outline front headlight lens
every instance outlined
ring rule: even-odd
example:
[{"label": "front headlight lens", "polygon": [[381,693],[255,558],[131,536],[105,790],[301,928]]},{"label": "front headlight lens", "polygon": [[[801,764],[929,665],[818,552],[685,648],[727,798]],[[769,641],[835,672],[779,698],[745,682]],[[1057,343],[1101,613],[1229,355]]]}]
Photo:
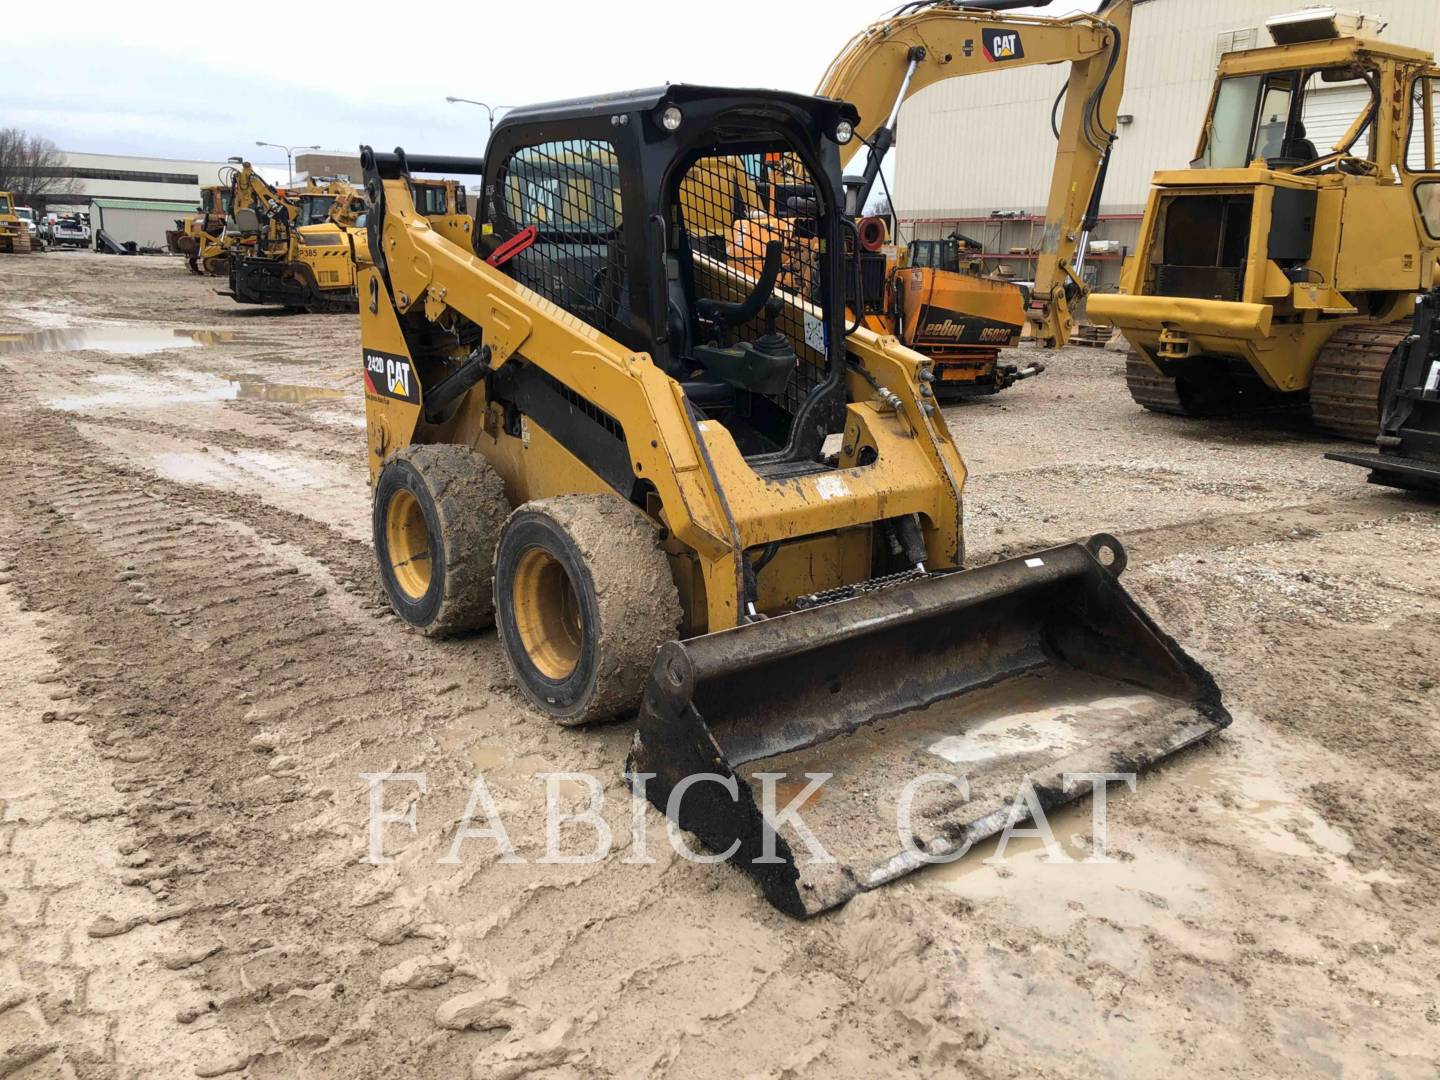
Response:
[{"label": "front headlight lens", "polygon": [[848,120],[843,120],[838,123],[835,132],[835,139],[840,145],[844,145],[851,141],[854,135],[853,126]]},{"label": "front headlight lens", "polygon": [[684,116],[678,107],[672,105],[665,108],[661,116],[661,124],[666,131],[673,132],[677,131],[681,125]]}]

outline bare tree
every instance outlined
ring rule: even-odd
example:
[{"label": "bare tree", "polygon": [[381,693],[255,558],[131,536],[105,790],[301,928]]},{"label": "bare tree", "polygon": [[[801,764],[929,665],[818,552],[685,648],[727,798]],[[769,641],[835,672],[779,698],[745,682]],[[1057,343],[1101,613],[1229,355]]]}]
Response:
[{"label": "bare tree", "polygon": [[12,191],[20,202],[41,208],[49,200],[76,193],[77,187],[74,179],[64,175],[63,158],[55,144],[47,138],[16,128],[0,128],[0,190]]}]

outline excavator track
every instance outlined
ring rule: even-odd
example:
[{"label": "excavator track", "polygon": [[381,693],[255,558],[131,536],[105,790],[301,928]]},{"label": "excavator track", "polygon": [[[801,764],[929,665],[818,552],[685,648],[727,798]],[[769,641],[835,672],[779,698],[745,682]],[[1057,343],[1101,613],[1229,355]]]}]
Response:
[{"label": "excavator track", "polygon": [[1126,382],[1133,400],[1147,410],[1174,415],[1185,416],[1193,415],[1187,410],[1178,393],[1175,380],[1158,373],[1132,350],[1126,354]]},{"label": "excavator track", "polygon": [[1408,321],[1386,326],[1357,326],[1343,330],[1330,339],[1318,358],[1312,374],[1310,401],[1314,426],[1323,431],[1356,441],[1373,442],[1379,431],[1379,405],[1383,373],[1392,354],[1410,331]]}]

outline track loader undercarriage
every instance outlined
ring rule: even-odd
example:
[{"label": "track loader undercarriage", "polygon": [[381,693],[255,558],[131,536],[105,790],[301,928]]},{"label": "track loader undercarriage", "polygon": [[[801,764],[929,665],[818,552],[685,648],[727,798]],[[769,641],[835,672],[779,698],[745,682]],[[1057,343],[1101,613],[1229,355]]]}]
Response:
[{"label": "track loader undercarriage", "polygon": [[[856,120],[852,107],[826,98],[681,86],[512,110],[496,128],[484,160],[363,152],[372,261],[359,276],[376,557],[393,608],[421,633],[446,634],[496,625],[516,685],[540,713],[566,725],[640,712],[628,772],[637,791],[752,875],[775,905],[798,916],[826,909],[1004,826],[1001,791],[1031,775],[1044,805],[1089,792],[1061,774],[1141,768],[1229,722],[1212,679],[1146,617],[1118,584],[1125,553],[1107,536],[974,570],[963,570],[963,464],[933,398],[927,359],[847,320],[845,226],[837,136]],[[787,825],[767,836],[764,789],[773,772],[833,774],[806,814],[836,861],[810,868]],[[726,239],[779,160],[799,189],[793,239],[736,258]],[[479,174],[484,194],[475,216],[422,214],[416,173]],[[910,832],[897,835],[895,813],[908,784],[938,772],[968,773],[977,795],[969,805],[933,785],[913,799]]]},{"label": "track loader undercarriage", "polygon": [[1376,454],[1330,453],[1327,458],[1368,468],[1370,483],[1440,494],[1440,288],[1421,298],[1412,330],[1390,354],[1381,378],[1379,431]]}]

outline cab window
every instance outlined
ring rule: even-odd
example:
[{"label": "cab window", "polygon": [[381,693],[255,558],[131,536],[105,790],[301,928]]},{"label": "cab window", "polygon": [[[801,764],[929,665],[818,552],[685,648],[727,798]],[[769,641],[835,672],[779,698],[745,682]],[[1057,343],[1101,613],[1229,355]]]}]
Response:
[{"label": "cab window", "polygon": [[1249,164],[1249,151],[1255,116],[1261,91],[1262,75],[1222,78],[1218,89],[1208,130],[1205,151],[1195,164],[1203,168],[1242,168]]},{"label": "cab window", "polygon": [[[1416,79],[1411,95],[1410,135],[1407,156],[1407,167],[1413,172],[1440,173],[1440,75]],[[1440,239],[1440,177],[1415,184],[1415,195],[1419,212],[1429,234],[1433,239]]]},{"label": "cab window", "polygon": [[420,214],[424,216],[441,216],[447,214],[446,191],[444,185],[422,184],[415,184],[414,191],[416,207]]},{"label": "cab window", "polygon": [[1440,172],[1440,76],[1417,78],[1411,96],[1410,134],[1407,157],[1407,166],[1411,171]]},{"label": "cab window", "polygon": [[307,225],[323,224],[327,222],[334,197],[329,195],[321,196],[304,196],[301,200],[302,206],[301,225]]},{"label": "cab window", "polygon": [[8,196],[0,196],[0,214],[6,214],[10,213],[10,202]]},{"label": "cab window", "polygon": [[1300,126],[1296,129],[1294,141],[1303,145],[1303,153],[1290,156],[1307,156],[1312,160],[1340,151],[1357,158],[1370,158],[1370,135],[1375,110],[1372,84],[1363,71],[1343,68],[1330,68],[1309,72],[1304,88]]},{"label": "cab window", "polygon": [[1259,159],[1276,168],[1297,168],[1338,151],[1362,158],[1369,155],[1369,131],[1373,120],[1375,95],[1373,78],[1364,71],[1350,66],[1227,77],[1219,82],[1200,157],[1191,164],[1197,168],[1242,168]]}]

